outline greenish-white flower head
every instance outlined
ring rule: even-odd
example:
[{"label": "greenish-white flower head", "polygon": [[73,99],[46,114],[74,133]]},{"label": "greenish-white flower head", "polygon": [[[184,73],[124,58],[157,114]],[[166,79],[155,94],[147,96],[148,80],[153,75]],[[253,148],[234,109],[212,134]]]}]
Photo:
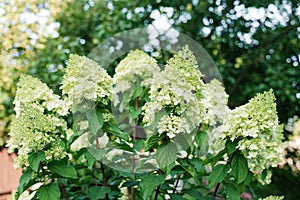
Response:
[{"label": "greenish-white flower head", "polygon": [[204,87],[204,83],[202,79],[204,75],[200,72],[195,55],[194,54],[189,48],[187,45],[186,45],[171,58],[167,63],[166,68],[165,70],[168,71],[169,69],[174,70],[177,72],[177,78],[179,74],[190,86],[191,86],[193,91],[196,95],[198,100],[202,99],[202,91]]},{"label": "greenish-white flower head", "polygon": [[9,151],[12,152],[16,149],[18,149],[18,157],[14,160],[14,165],[16,168],[28,166],[28,154],[36,152],[42,149],[45,153],[46,160],[56,159],[60,159],[66,156],[66,152],[60,142],[61,138],[64,137],[62,133],[67,130],[67,126],[65,121],[52,114],[44,114],[44,111],[40,109],[42,107],[34,103],[29,103],[25,104],[21,104],[19,114],[13,121],[11,127],[10,135],[10,139],[8,142]]},{"label": "greenish-white flower head", "polygon": [[259,200],[283,200],[284,198],[284,196],[274,196],[273,195],[263,198],[259,198]]},{"label": "greenish-white flower head", "polygon": [[60,99],[58,95],[53,94],[53,92],[48,86],[37,79],[30,76],[22,76],[18,84],[15,100],[15,106],[16,116],[12,123],[10,133],[10,139],[8,142],[9,151],[12,152],[17,149],[18,151],[18,156],[15,160],[14,164],[16,168],[21,167],[28,167],[28,155],[31,153],[38,152],[39,150],[43,150],[47,160],[56,159],[60,159],[66,156],[66,152],[60,142],[61,138],[65,136],[63,134],[67,129],[67,125],[64,119],[59,117],[68,113],[68,105]]},{"label": "greenish-white flower head", "polygon": [[184,133],[190,133],[191,130],[188,128],[190,128],[185,118],[182,118],[178,116],[175,116],[171,114],[170,116],[166,115],[162,117],[160,121],[158,123],[158,132],[159,134],[166,133],[169,138],[174,138],[177,134]]},{"label": "greenish-white flower head", "polygon": [[211,126],[215,126],[218,124],[222,124],[230,110],[228,106],[227,107],[228,101],[228,99],[229,95],[225,92],[225,88],[223,87],[221,82],[214,78],[211,82],[207,83],[203,89],[203,94],[204,98],[201,101],[204,106],[205,104],[206,111],[205,115],[205,119],[203,123]]},{"label": "greenish-white flower head", "polygon": [[219,131],[217,131],[217,127],[223,124],[223,123],[230,111],[229,107],[227,106],[228,102],[228,95],[225,91],[225,89],[222,85],[221,82],[214,78],[212,81],[206,84],[203,90],[203,94],[204,98],[201,101],[205,108],[205,112],[204,119],[202,125],[202,130],[208,132],[208,152],[213,154],[217,154],[225,145],[225,140],[220,140],[221,135]]},{"label": "greenish-white flower head", "polygon": [[[115,87],[114,88],[114,92],[119,95],[119,99],[115,99],[115,105],[117,105],[121,99],[124,92],[128,91],[141,85],[141,86],[150,87],[152,83],[154,77],[156,77],[160,71],[159,67],[156,60],[141,50],[134,50],[129,53],[118,65],[115,70],[115,74],[113,78],[114,83]],[[131,96],[133,92],[129,92],[129,96]]]},{"label": "greenish-white flower head", "polygon": [[[249,168],[253,172],[259,176],[264,170],[270,167],[276,167],[281,160],[280,157],[280,152],[282,152],[283,127],[279,123],[276,108],[275,97],[272,90],[259,94],[253,98],[246,104],[230,111],[230,113],[224,122],[222,126],[218,127],[219,134],[224,141],[227,137],[232,141],[239,139],[238,147],[247,159]],[[270,181],[271,176],[267,176],[265,180],[258,178],[258,179],[265,183],[271,182]]]},{"label": "greenish-white flower head", "polygon": [[17,88],[15,100],[14,99],[15,108],[14,108],[17,116],[20,114],[21,104],[24,104],[35,103],[37,107],[39,104],[39,109],[43,111],[45,109],[48,111],[56,112],[60,115],[66,115],[68,112],[69,107],[66,102],[60,99],[60,96],[54,94],[52,90],[44,83],[43,83],[39,80],[38,79],[28,75],[22,75],[17,85]]},{"label": "greenish-white flower head", "polygon": [[[143,121],[147,126],[157,127],[153,123],[158,123],[159,134],[165,132],[168,136],[172,138],[179,133],[190,133],[202,122],[205,109],[204,105],[202,105],[200,101],[203,97],[202,92],[205,85],[202,80],[202,75],[198,68],[196,58],[187,46],[182,49],[168,61],[166,66],[163,71],[153,78],[153,81],[149,92],[151,101],[147,103],[143,106],[143,112],[144,116]],[[168,115],[161,118],[159,121],[155,120],[155,113],[164,109]],[[178,121],[179,126],[175,125]],[[172,111],[168,111],[168,109],[172,109]]]},{"label": "greenish-white flower head", "polygon": [[112,78],[108,75],[106,71],[95,62],[83,56],[74,55],[72,54],[69,58],[65,74],[63,78],[61,89],[62,89],[63,94],[67,95],[67,99],[72,105],[73,109],[78,105],[83,103],[86,101],[90,101],[94,102],[98,101],[107,104],[108,100],[112,98]]},{"label": "greenish-white flower head", "polygon": [[129,89],[133,86],[139,83],[143,85],[147,85],[151,84],[151,79],[157,75],[160,71],[160,69],[158,65],[156,60],[141,50],[135,50],[133,51],[132,51],[120,62],[116,68],[114,78],[114,82],[116,85],[116,91],[119,92],[123,92]]}]

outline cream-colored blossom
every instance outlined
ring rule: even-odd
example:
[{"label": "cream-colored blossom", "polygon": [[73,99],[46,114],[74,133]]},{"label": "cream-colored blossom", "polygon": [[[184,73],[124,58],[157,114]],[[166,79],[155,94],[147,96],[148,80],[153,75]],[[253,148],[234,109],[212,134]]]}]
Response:
[{"label": "cream-colored blossom", "polygon": [[16,96],[14,102],[16,115],[18,116],[20,112],[20,108],[21,104],[36,103],[36,106],[39,105],[39,109],[42,111],[45,109],[49,111],[53,111],[58,113],[60,115],[66,115],[68,112],[68,108],[69,108],[66,102],[62,100],[61,100],[59,96],[53,93],[53,92],[47,85],[36,78],[26,75],[22,75],[17,85],[18,88],[16,92]]},{"label": "cream-colored blossom", "polygon": [[70,149],[73,151],[79,151],[80,149],[85,148],[91,146],[90,141],[89,143],[88,136],[89,134],[90,133],[86,132],[80,136],[71,144]]},{"label": "cream-colored blossom", "polygon": [[238,148],[244,155],[248,161],[248,165],[251,171],[257,174],[261,174],[264,169],[268,169],[270,167],[276,167],[280,161],[280,154],[282,151],[283,128],[279,123],[276,108],[275,97],[272,90],[259,94],[250,100],[249,103],[231,110],[221,126],[217,127],[215,131],[218,132],[217,136],[219,137],[219,141],[225,141],[227,137],[232,141],[239,138]]},{"label": "cream-colored blossom", "polygon": [[86,100],[92,101],[93,102],[98,101],[107,104],[108,100],[112,98],[112,78],[108,75],[106,71],[95,62],[83,56],[74,55],[72,54],[69,58],[67,66],[65,75],[64,75],[61,88],[63,93],[67,95],[67,98],[72,104],[73,109],[78,105],[82,103]]},{"label": "cream-colored blossom", "polygon": [[152,77],[154,77],[161,71],[157,64],[157,61],[144,52],[140,50],[134,50],[129,53],[118,65],[115,70],[116,72],[113,78],[115,86],[115,92],[117,93],[124,92],[136,86],[142,85],[143,86],[148,86],[152,84]]},{"label": "cream-colored blossom", "polygon": [[114,119],[114,118],[113,114],[108,112],[103,112],[105,113],[102,113],[103,120],[104,122],[108,122],[112,119]]},{"label": "cream-colored blossom", "polygon": [[45,152],[46,160],[57,160],[67,156],[60,141],[64,137],[63,133],[67,131],[67,122],[59,116],[68,114],[68,107],[64,101],[60,99],[58,95],[53,94],[53,91],[47,87],[47,85],[32,77],[23,75],[20,79],[18,86],[14,103],[15,103],[16,116],[11,125],[10,138],[7,145],[9,147],[9,151],[12,152],[17,149],[18,151],[18,156],[14,161],[14,165],[16,168],[28,166],[28,155],[31,153],[37,152],[41,150]]},{"label": "cream-colored blossom", "polygon": [[298,174],[300,170],[300,125],[300,121],[297,116],[293,116],[295,117],[289,119],[285,127],[285,129],[291,132],[292,132],[292,134],[288,136],[288,140],[284,142],[284,148],[282,154],[282,162],[280,163],[280,167],[289,166],[293,172],[293,173]]},{"label": "cream-colored blossom", "polygon": [[36,191],[31,192],[33,193],[28,193],[30,192],[26,190],[19,196],[18,200],[29,200],[33,199],[36,193]]},{"label": "cream-colored blossom", "polygon": [[177,116],[171,115],[172,116],[164,115],[158,123],[158,132],[159,134],[166,133],[169,138],[174,138],[177,134],[184,133],[190,133],[190,128],[186,120],[183,118]]},{"label": "cream-colored blossom", "polygon": [[161,111],[163,107],[162,106],[159,102],[155,101],[150,101],[152,102],[147,102],[142,108],[144,116],[143,119],[143,124],[144,122],[146,126],[150,126],[154,123],[155,119],[155,116]]},{"label": "cream-colored blossom", "polygon": [[221,82],[214,78],[211,82],[207,83],[203,90],[203,95],[205,97],[201,100],[203,105],[205,105],[206,110],[205,119],[204,123],[209,125],[212,126],[216,126],[218,122],[219,123],[222,124],[226,116],[229,112],[229,108],[227,105],[228,101],[228,97],[229,95],[225,92],[225,88],[222,86]]},{"label": "cream-colored blossom", "polygon": [[259,198],[259,200],[283,200],[284,198],[284,196],[274,196],[273,195],[263,198]]},{"label": "cream-colored blossom", "polygon": [[15,160],[15,166],[16,168],[28,166],[28,154],[42,150],[50,153],[46,154],[46,159],[50,160],[53,159],[60,159],[66,156],[63,148],[59,142],[61,138],[61,132],[67,131],[67,126],[65,121],[50,114],[46,114],[40,109],[41,105],[31,104],[21,104],[19,114],[12,123],[10,134],[10,139],[8,142],[9,151],[12,152],[16,149],[18,149],[18,156]]},{"label": "cream-colored blossom", "polygon": [[[184,47],[172,58],[168,62],[164,70],[155,77],[153,79],[151,87],[149,91],[151,102],[145,104],[143,108],[144,120],[143,122],[148,126],[153,126],[156,121],[154,122],[156,111],[162,110],[166,111],[171,108],[174,116],[165,116],[160,119],[158,123],[159,132],[161,133],[165,131],[169,137],[173,137],[180,132],[189,133],[193,131],[202,122],[205,111],[205,107],[201,102],[202,97],[203,99],[202,91],[205,86],[202,80],[202,75],[198,68],[197,62],[195,57],[188,47]],[[176,121],[181,124],[179,126],[175,125]]]}]

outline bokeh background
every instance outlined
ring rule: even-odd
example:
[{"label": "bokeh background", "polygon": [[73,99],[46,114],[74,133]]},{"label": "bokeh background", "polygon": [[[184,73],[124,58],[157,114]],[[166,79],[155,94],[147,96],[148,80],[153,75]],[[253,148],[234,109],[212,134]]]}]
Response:
[{"label": "bokeh background", "polygon": [[[5,146],[8,136],[10,121],[14,117],[13,104],[17,81],[22,73],[30,74],[48,84],[56,93],[60,93],[59,88],[67,59],[71,53],[86,55],[102,41],[119,32],[132,29],[150,26],[157,29],[176,30],[194,39],[206,49],[215,62],[221,74],[227,93],[230,94],[229,106],[233,108],[242,104],[257,93],[273,88],[277,98],[278,112],[281,123],[285,124],[285,144],[286,148],[283,153],[283,160],[279,167],[273,169],[272,185],[264,186],[257,184],[253,185],[258,196],[265,196],[269,194],[285,195],[288,200],[300,199],[300,123],[298,119],[300,104],[300,3],[296,0],[275,0],[271,1],[261,0],[244,1],[234,0],[189,0],[176,1],[168,0],[150,0],[146,1],[136,0],[116,1],[104,0],[0,0],[0,139],[1,153],[5,152]],[[157,60],[167,60],[169,54],[155,54]],[[5,176],[0,173],[0,178]]]}]

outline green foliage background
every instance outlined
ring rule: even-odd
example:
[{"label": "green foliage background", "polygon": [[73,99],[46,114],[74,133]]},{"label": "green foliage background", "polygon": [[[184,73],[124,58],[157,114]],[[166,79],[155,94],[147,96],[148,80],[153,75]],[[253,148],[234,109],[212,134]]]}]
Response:
[{"label": "green foliage background", "polygon": [[[202,45],[212,57],[220,71],[227,91],[230,95],[229,106],[235,107],[244,103],[257,93],[273,88],[277,98],[278,112],[281,123],[286,123],[288,119],[299,113],[300,100],[296,97],[300,89],[299,57],[300,47],[299,39],[300,31],[300,16],[299,9],[300,5],[297,0],[279,1],[247,1],[243,2],[230,0],[209,1],[155,1],[151,0],[147,1],[112,1],[70,0],[63,3],[59,0],[47,2],[36,0],[32,4],[35,9],[49,8],[53,6],[57,9],[51,10],[55,21],[60,23],[58,30],[59,36],[55,38],[45,37],[39,40],[36,45],[26,44],[17,46],[14,42],[19,36],[15,34],[17,29],[13,27],[6,33],[0,32],[1,43],[0,70],[1,74],[0,87],[1,102],[0,111],[0,118],[1,122],[0,133],[4,140],[7,134],[10,120],[13,115],[12,103],[15,91],[15,84],[18,80],[20,73],[27,73],[39,78],[57,92],[61,81],[66,61],[70,53],[86,55],[100,42],[119,32],[149,25],[154,21],[151,14],[156,10],[163,14],[167,14],[167,9],[174,10],[168,16],[172,27],[194,39]],[[300,197],[294,189],[300,182],[300,178],[295,173],[291,174],[289,168],[274,170],[273,182],[271,186],[263,187],[259,186],[262,195],[271,194],[280,194],[286,195],[286,199],[299,199]],[[274,4],[278,9],[279,16],[288,15],[286,23],[275,23],[274,19],[268,15],[262,20],[254,20],[241,16],[237,18],[236,7],[244,4],[244,8],[270,8],[270,4]],[[252,40],[249,44],[239,35],[253,31]],[[19,65],[11,66],[13,62],[7,62],[5,56],[15,52],[13,58]],[[28,4],[18,4],[18,12],[22,12]],[[159,55],[162,60],[167,60],[166,55]],[[254,21],[256,21],[255,29],[251,28]],[[286,9],[283,5],[290,5],[290,9]],[[0,3],[1,7],[6,7],[5,3]],[[30,40],[30,37],[26,37],[22,40]],[[31,11],[36,12],[30,6]],[[13,37],[8,37],[9,33]]]}]

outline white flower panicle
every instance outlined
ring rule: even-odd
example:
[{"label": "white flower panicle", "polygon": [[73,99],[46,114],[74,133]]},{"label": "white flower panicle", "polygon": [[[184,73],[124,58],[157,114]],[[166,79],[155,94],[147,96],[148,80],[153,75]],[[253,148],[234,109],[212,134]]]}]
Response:
[{"label": "white flower panicle", "polygon": [[222,124],[226,116],[229,112],[230,110],[228,106],[227,107],[228,101],[228,99],[229,95],[225,92],[225,88],[222,86],[221,82],[214,78],[211,82],[207,83],[203,90],[203,94],[204,98],[201,101],[204,106],[205,104],[206,111],[205,115],[205,119],[203,123],[207,124],[211,126],[215,126],[219,123]]},{"label": "white flower panicle", "polygon": [[17,85],[18,90],[16,92],[16,96],[14,102],[15,106],[15,110],[17,117],[20,113],[20,108],[21,104],[35,103],[37,107],[39,104],[39,109],[43,111],[45,109],[56,112],[60,115],[66,115],[68,112],[69,107],[65,101],[61,100],[59,96],[53,93],[53,92],[47,85],[36,78],[32,77],[28,75],[21,75],[20,80]]},{"label": "white flower panicle", "polygon": [[205,106],[205,110],[206,109],[202,125],[203,124],[207,126],[202,126],[203,129],[208,132],[208,152],[214,154],[218,153],[225,145],[225,140],[220,140],[220,133],[215,129],[219,126],[222,125],[227,116],[230,111],[229,107],[227,106],[228,100],[228,95],[225,91],[225,89],[222,85],[220,81],[213,79],[211,82],[207,83],[203,90],[203,94],[204,98],[200,102]]},{"label": "white flower panicle", "polygon": [[174,138],[177,134],[184,133],[189,133],[190,131],[190,127],[185,119],[178,116],[175,116],[171,114],[170,116],[166,115],[162,117],[160,121],[158,123],[158,133],[161,134],[165,132],[169,138]]},{"label": "white flower panicle", "polygon": [[[283,127],[279,123],[276,108],[275,97],[272,90],[259,94],[253,98],[246,104],[230,111],[230,113],[222,125],[217,128],[221,137],[220,140],[227,138],[227,137],[232,141],[239,138],[238,148],[244,155],[247,158],[249,169],[256,174],[261,174],[265,168],[266,169],[277,166],[280,161],[280,152],[282,152],[282,145],[283,133],[282,135]],[[264,182],[267,183],[271,180],[269,175]]]},{"label": "white flower panicle", "polygon": [[94,102],[97,101],[107,104],[108,100],[112,98],[112,86],[113,84],[112,79],[103,68],[99,66],[96,62],[83,56],[75,55],[71,54],[67,66],[65,75],[64,75],[61,87],[63,94],[68,95],[67,99],[72,103],[73,107],[82,103],[86,100],[89,100]]},{"label": "white flower panicle", "polygon": [[14,165],[16,168],[29,166],[28,159],[28,154],[36,152],[40,150],[44,150],[47,161],[52,159],[56,160],[61,159],[67,155],[60,143],[60,141],[62,136],[61,132],[67,131],[67,126],[64,120],[50,114],[46,114],[41,110],[39,105],[33,104],[21,104],[20,111],[19,115],[13,120],[10,133],[9,134],[11,138],[8,142],[9,151],[12,152],[16,149],[18,149],[18,157],[14,161]]},{"label": "white flower panicle", "polygon": [[202,90],[204,86],[204,84],[203,79],[202,81],[203,76],[199,69],[196,58],[194,54],[189,48],[186,44],[173,58],[171,58],[167,63],[166,68],[170,68],[175,70],[178,73],[177,76],[179,75],[191,85],[193,91],[196,95],[199,101],[202,97]]},{"label": "white flower panicle", "polygon": [[[205,109],[200,100],[203,98],[202,91],[205,86],[201,78],[203,77],[198,68],[196,59],[192,52],[186,47],[185,47],[177,53],[174,57],[169,60],[164,70],[155,77],[154,78],[149,92],[151,101],[145,104],[142,109],[144,115],[143,122],[148,126],[152,126],[155,118],[155,112],[162,109],[173,107],[173,116],[164,117],[160,119],[158,128],[160,133],[166,132],[171,137],[181,132],[185,133],[189,133],[197,127],[202,120]],[[180,123],[180,126],[170,125],[176,122]],[[182,122],[186,123],[183,128]],[[175,129],[176,126],[178,130]]]},{"label": "white flower panicle", "polygon": [[274,196],[273,195],[263,198],[259,198],[259,200],[283,200],[284,198],[284,196]]},{"label": "white flower panicle", "polygon": [[56,159],[60,159],[66,156],[64,149],[60,144],[60,140],[63,136],[62,132],[67,131],[67,125],[64,119],[60,118],[61,115],[66,115],[68,111],[68,107],[64,101],[60,100],[59,96],[54,94],[52,90],[45,84],[41,82],[37,79],[30,76],[22,76],[18,85],[14,103],[16,104],[16,117],[11,124],[10,139],[7,145],[11,153],[18,148],[18,156],[15,160],[14,164],[16,168],[28,166],[28,154],[40,151],[41,150],[45,151],[45,155],[47,160]]},{"label": "white flower panicle", "polygon": [[115,72],[116,72],[113,78],[115,86],[114,90],[117,93],[124,92],[134,87],[139,85],[146,86],[150,86],[152,83],[152,78],[156,76],[161,71],[157,64],[157,61],[141,50],[134,50],[129,53],[117,66]]}]

